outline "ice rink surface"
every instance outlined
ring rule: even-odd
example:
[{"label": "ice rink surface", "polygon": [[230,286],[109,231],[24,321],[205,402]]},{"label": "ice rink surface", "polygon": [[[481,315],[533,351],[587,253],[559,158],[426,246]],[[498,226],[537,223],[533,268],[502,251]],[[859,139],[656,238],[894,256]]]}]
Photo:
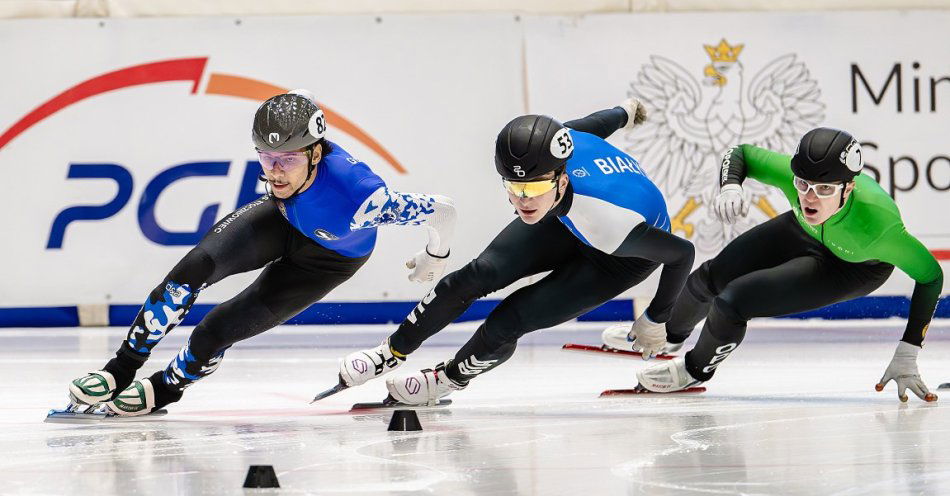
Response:
[{"label": "ice rink surface", "polygon": [[[491,494],[562,495],[653,494],[950,495],[950,390],[934,405],[914,398],[901,405],[892,384],[880,394],[873,387],[889,361],[904,326],[897,320],[866,325],[788,327],[789,323],[752,326],[742,346],[723,365],[705,394],[599,399],[600,390],[633,386],[641,361],[562,352],[557,345],[568,340],[595,344],[599,335],[590,324],[534,333],[506,365],[473,381],[468,389],[454,394],[450,407],[419,411],[423,432],[387,433],[390,411],[349,414],[351,403],[383,399],[386,387],[381,379],[309,406],[313,394],[335,383],[337,356],[380,340],[392,327],[341,328],[283,327],[233,347],[216,373],[193,387],[167,416],[154,420],[76,425],[42,423],[48,408],[64,406],[67,381],[87,371],[99,368],[121,340],[123,329],[0,330],[0,369],[6,382],[0,393],[0,494]],[[934,323],[919,361],[922,376],[932,389],[950,380],[950,324]],[[463,328],[446,333],[411,356],[405,367],[424,368],[450,356],[469,333]],[[241,488],[248,465],[274,465],[282,488],[278,490],[245,490]],[[178,329],[161,344],[140,377],[166,365],[191,330]]]}]

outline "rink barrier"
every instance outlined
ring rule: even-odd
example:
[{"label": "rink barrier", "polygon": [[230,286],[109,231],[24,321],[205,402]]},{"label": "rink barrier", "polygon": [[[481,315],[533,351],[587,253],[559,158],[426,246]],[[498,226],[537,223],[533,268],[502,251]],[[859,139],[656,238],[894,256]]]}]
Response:
[{"label": "rink barrier", "polygon": [[[315,304],[286,323],[291,324],[314,325],[323,324],[381,324],[401,322],[415,306],[417,302],[328,302]],[[825,319],[875,319],[907,316],[910,304],[908,297],[894,296],[870,296],[836,304],[817,310],[780,317],[798,319],[820,318]],[[80,327],[80,316],[77,306],[0,308],[0,327]],[[633,302],[630,298],[611,301],[579,317],[578,321],[628,321],[633,319],[634,311]],[[130,326],[141,305],[108,305],[108,326]],[[456,322],[483,320],[496,307],[500,300],[478,300]],[[196,325],[216,304],[195,304],[182,325]],[[950,318],[950,296],[943,296],[938,303],[935,314],[935,318]]]}]

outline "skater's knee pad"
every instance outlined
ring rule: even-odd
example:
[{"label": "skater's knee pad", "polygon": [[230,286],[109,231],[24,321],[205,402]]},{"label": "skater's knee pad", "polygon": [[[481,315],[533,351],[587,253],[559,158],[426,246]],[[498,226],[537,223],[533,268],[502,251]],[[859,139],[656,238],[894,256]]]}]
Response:
[{"label": "skater's knee pad", "polygon": [[719,290],[714,285],[710,273],[710,261],[706,261],[688,277],[685,289],[691,293],[696,300],[701,301],[709,301],[710,298],[718,294]]},{"label": "skater's knee pad", "polygon": [[202,323],[195,327],[189,340],[188,346],[191,352],[198,360],[207,361],[230,346],[214,329],[207,326]]},{"label": "skater's knee pad", "polygon": [[[749,318],[745,316],[732,294],[728,292],[724,292],[713,300],[707,319],[714,334],[733,334],[732,330],[744,332],[745,327]],[[716,338],[727,339],[732,336],[726,335],[717,335]]]},{"label": "skater's knee pad", "polygon": [[515,308],[515,305],[507,305],[503,302],[490,313],[483,326],[485,338],[493,347],[498,346],[517,341],[521,336],[538,328],[538,326],[532,326],[528,319],[523,315],[523,309]]},{"label": "skater's knee pad", "polygon": [[173,281],[179,284],[187,284],[193,290],[199,289],[204,285],[210,282],[216,266],[212,258],[204,250],[199,247],[195,247],[178,262],[168,275],[167,280]]}]

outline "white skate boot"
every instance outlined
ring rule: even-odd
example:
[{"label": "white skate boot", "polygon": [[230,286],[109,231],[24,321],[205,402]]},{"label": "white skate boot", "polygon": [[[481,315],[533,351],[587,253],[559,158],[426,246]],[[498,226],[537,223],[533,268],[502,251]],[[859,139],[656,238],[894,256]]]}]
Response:
[{"label": "white skate boot", "polygon": [[694,379],[687,371],[685,365],[685,357],[681,356],[641,370],[636,373],[640,387],[653,392],[665,393],[681,391],[688,388],[701,385],[704,382]]},{"label": "white skate boot", "polygon": [[149,414],[155,407],[155,398],[154,389],[149,378],[134,381],[131,385],[121,392],[111,401],[104,403],[105,413],[116,416],[137,416]]},{"label": "white skate boot", "polygon": [[[602,332],[602,341],[604,345],[610,348],[626,351],[632,351],[641,352],[640,346],[635,346],[636,336],[631,324],[621,323],[610,326]],[[665,355],[674,353],[678,351],[682,348],[684,343],[667,343],[662,348],[659,353]]]},{"label": "white skate boot", "polygon": [[77,406],[83,405],[90,406],[105,402],[110,400],[114,394],[116,389],[116,382],[114,376],[110,373],[103,370],[98,370],[81,377],[73,380],[69,385],[69,397],[72,403]]},{"label": "white skate boot", "polygon": [[378,347],[354,352],[345,356],[340,364],[340,378],[342,383],[349,387],[360,385],[370,380],[385,374],[397,368],[405,361],[404,357],[400,358],[394,355],[390,346],[388,337]]},{"label": "white skate boot", "polygon": [[445,374],[446,361],[438,365],[433,369],[427,369],[407,374],[389,376],[386,381],[388,391],[394,400],[403,404],[413,406],[435,406],[439,404],[439,400],[447,396],[454,391],[464,389],[466,385],[459,384],[448,378]]}]

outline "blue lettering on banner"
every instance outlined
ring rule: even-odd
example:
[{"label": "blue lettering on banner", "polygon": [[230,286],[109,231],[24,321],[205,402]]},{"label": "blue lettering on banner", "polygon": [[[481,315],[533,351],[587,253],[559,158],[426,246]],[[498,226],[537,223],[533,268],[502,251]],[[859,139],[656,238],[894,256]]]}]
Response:
[{"label": "blue lettering on banner", "polygon": [[201,176],[227,176],[230,162],[194,162],[176,166],[166,170],[157,175],[146,187],[139,204],[138,215],[139,224],[142,232],[148,239],[158,244],[169,246],[188,246],[197,244],[203,236],[215,222],[219,204],[213,204],[206,207],[202,213],[196,231],[174,232],[168,231],[159,226],[155,216],[155,206],[159,197],[164,190],[173,183],[186,177]]},{"label": "blue lettering on banner", "polygon": [[83,220],[100,220],[108,218],[119,212],[126,204],[131,197],[133,186],[133,179],[131,173],[120,165],[114,164],[75,164],[70,164],[67,175],[67,179],[110,179],[115,181],[118,187],[115,197],[107,203],[102,205],[91,205],[75,206],[64,209],[58,214],[53,222],[46,249],[61,249],[67,226],[74,221]]},{"label": "blue lettering on banner", "polygon": [[[175,182],[191,177],[227,177],[231,163],[227,161],[212,162],[194,162],[177,165],[162,171],[148,182],[139,201],[137,217],[141,232],[148,239],[163,246],[187,246],[196,245],[207,231],[214,225],[220,204],[207,205],[200,214],[196,229],[192,231],[169,231],[161,226],[154,210],[161,195]],[[122,165],[109,163],[93,164],[73,163],[68,170],[67,179],[110,179],[117,183],[117,192],[113,199],[103,205],[80,205],[67,207],[57,214],[51,226],[47,249],[62,249],[67,226],[75,221],[98,221],[107,219],[119,213],[130,202],[134,183],[132,173]],[[237,196],[236,209],[261,197],[263,193],[259,191],[261,167],[257,160],[247,160]]]}]

